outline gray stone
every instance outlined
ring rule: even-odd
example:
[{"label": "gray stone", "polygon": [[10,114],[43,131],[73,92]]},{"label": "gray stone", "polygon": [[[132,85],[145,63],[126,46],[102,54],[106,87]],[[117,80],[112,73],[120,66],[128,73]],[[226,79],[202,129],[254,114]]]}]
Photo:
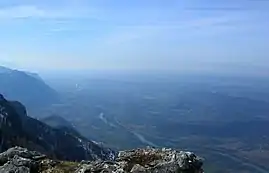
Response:
[{"label": "gray stone", "polygon": [[[147,148],[145,149],[140,149],[127,151],[123,151],[119,153],[119,157],[114,161],[104,161],[100,160],[94,161],[82,161],[79,165],[79,162],[71,171],[77,173],[144,173],[203,173],[202,167],[203,163],[202,160],[193,153],[189,152],[178,151],[170,149],[165,149]],[[55,161],[47,159],[41,154],[37,152],[29,151],[26,149],[18,147],[9,149],[5,152],[0,154],[1,165],[0,166],[0,173],[35,173],[39,172],[41,168],[45,168],[45,170],[50,170],[47,172],[53,172],[54,168],[58,165],[65,162]]]},{"label": "gray stone", "polygon": [[38,163],[33,159],[36,157],[43,157],[43,155],[39,153],[34,151],[30,151],[24,148],[19,147],[15,147],[7,150],[7,151],[0,154],[0,161],[2,166],[0,166],[0,173],[30,173],[37,172],[38,168]]},{"label": "gray stone", "polygon": [[[202,159],[198,158],[194,153],[188,152],[178,151],[164,148],[160,149],[150,148],[149,147],[145,149],[140,149],[127,151],[123,151],[119,152],[118,157],[115,161],[105,162],[91,163],[87,163],[82,166],[78,169],[77,173],[84,173],[98,171],[102,172],[125,173],[131,172],[132,173],[203,173],[202,166]],[[84,168],[87,167],[87,169]]]},{"label": "gray stone", "polygon": [[133,173],[143,173],[147,172],[146,168],[138,164],[135,164],[131,170],[130,172]]},{"label": "gray stone", "polygon": [[0,173],[30,173],[30,168],[23,166],[18,167],[10,162],[7,163],[0,167]]}]

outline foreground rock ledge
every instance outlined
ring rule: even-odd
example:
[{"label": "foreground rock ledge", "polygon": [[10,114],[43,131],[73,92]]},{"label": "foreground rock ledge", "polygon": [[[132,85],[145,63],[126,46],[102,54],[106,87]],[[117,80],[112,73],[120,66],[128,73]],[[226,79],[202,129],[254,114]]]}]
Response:
[{"label": "foreground rock ledge", "polygon": [[5,152],[0,154],[0,173],[55,173],[100,173],[125,173],[129,172],[136,173],[203,173],[202,167],[203,163],[201,159],[194,154],[190,152],[186,152],[169,149],[155,149],[153,148],[139,149],[127,151],[121,151],[115,161],[93,161],[91,162],[83,161],[79,163],[78,162],[56,161],[48,159],[46,156],[34,151],[29,151],[25,148],[15,147],[16,148],[11,148]]}]

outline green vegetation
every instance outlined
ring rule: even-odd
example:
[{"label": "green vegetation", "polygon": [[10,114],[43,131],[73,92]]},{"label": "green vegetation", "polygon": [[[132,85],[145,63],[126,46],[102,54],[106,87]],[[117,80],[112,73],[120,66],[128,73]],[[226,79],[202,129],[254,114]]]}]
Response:
[{"label": "green vegetation", "polygon": [[50,162],[49,160],[47,164],[43,164],[40,171],[42,173],[66,173],[75,172],[73,171],[77,170],[79,163],[75,162],[62,161],[57,163],[53,165],[49,164]]}]

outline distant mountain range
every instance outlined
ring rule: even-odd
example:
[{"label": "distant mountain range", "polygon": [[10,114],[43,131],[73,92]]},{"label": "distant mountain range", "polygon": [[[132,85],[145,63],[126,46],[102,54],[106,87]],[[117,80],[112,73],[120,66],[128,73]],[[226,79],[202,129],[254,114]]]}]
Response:
[{"label": "distant mountain range", "polygon": [[1,66],[0,67],[0,73],[4,73],[12,71],[11,69]]},{"label": "distant mountain range", "polygon": [[67,160],[84,160],[107,159],[112,159],[115,153],[112,150],[104,148],[93,142],[85,138],[77,132],[75,133],[72,131],[58,128],[54,128],[39,121],[28,116],[27,116],[25,107],[19,102],[11,102],[6,100],[4,96],[0,95],[0,152],[6,150],[11,147],[16,146],[20,146],[25,147],[29,149],[38,151],[47,155],[53,158]]},{"label": "distant mountain range", "polygon": [[34,73],[21,71],[17,70],[13,70],[5,67],[0,66],[0,93],[4,95],[7,98],[11,100],[17,100],[23,103],[25,106],[30,107],[37,107],[47,105],[58,102],[59,101],[59,97],[57,92],[46,84],[39,75]]}]

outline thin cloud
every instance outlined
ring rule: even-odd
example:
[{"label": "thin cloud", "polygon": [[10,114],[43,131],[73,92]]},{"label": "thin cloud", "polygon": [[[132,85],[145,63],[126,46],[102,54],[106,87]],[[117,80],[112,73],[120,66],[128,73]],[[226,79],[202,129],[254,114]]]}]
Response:
[{"label": "thin cloud", "polygon": [[22,5],[20,6],[16,6],[4,8],[0,8],[0,19],[26,19],[30,18],[43,19],[67,19],[88,18],[98,18],[99,14],[97,14],[97,11],[93,9],[78,8],[74,8],[68,7],[61,9],[54,9],[56,10],[42,8],[32,5]]},{"label": "thin cloud", "polygon": [[240,21],[240,19],[235,17],[227,16],[219,16],[217,17],[208,17],[190,20],[191,21],[178,21],[167,23],[161,23],[153,25],[124,25],[116,26],[111,33],[107,34],[98,40],[95,44],[98,47],[104,47],[106,46],[111,47],[124,46],[136,44],[154,39],[161,39],[163,38],[168,39],[176,37],[180,32],[180,35],[193,35],[198,31],[202,31],[197,33],[199,35],[209,35],[222,34],[226,32],[233,32],[238,29],[239,30],[243,27],[237,27],[241,24],[237,21]]},{"label": "thin cloud", "polygon": [[190,8],[185,8],[185,10],[190,11],[212,11],[217,12],[215,11],[227,12],[236,11],[234,12],[241,11],[247,11],[252,10],[254,9],[250,9],[239,7],[188,7]]},{"label": "thin cloud", "polygon": [[174,30],[181,29],[186,29],[190,30],[191,29],[195,29],[213,27],[225,27],[230,26],[239,25],[242,19],[242,18],[235,16],[219,16],[215,17],[207,17],[194,19],[187,21],[178,21],[163,23],[156,24],[150,25],[121,25],[117,27],[122,28],[139,31],[144,30],[150,31],[149,32],[149,33],[155,30],[171,30],[176,29]]}]

